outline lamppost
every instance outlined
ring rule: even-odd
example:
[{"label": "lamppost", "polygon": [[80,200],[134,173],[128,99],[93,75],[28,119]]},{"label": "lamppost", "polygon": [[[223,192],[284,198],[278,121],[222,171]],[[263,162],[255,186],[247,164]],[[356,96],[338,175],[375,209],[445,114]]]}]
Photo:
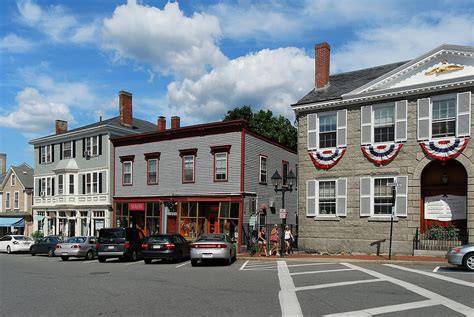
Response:
[{"label": "lamppost", "polygon": [[[272,175],[271,179],[274,189],[276,193],[281,192],[282,194],[282,209],[285,209],[285,194],[287,191],[292,192],[294,183],[297,178],[291,170],[286,177],[287,182],[287,186],[281,186],[280,188],[282,178],[276,169],[274,174]],[[286,222],[287,213],[286,212],[283,218],[282,216],[282,226],[280,234],[281,234],[281,245],[280,256],[283,257],[285,249],[284,240],[284,229]]]}]

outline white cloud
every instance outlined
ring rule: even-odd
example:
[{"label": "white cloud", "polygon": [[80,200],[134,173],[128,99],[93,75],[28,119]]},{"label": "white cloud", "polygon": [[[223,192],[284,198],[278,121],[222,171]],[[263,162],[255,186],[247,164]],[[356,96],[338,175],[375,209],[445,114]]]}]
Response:
[{"label": "white cloud", "polygon": [[97,35],[96,37],[99,28],[98,27],[95,23],[83,26],[76,29],[74,34],[71,38],[71,42],[72,41],[76,43],[81,43],[92,42],[96,40],[97,40]]},{"label": "white cloud", "polygon": [[293,117],[290,105],[306,94],[313,87],[314,67],[314,60],[307,56],[304,51],[296,48],[281,48],[274,50],[267,49],[232,60],[226,64],[216,68],[209,73],[194,81],[189,79],[179,82],[174,82],[168,85],[168,98],[170,107],[183,116],[196,119],[211,120],[221,119],[228,110],[245,105],[252,105],[254,110],[263,109],[270,109],[276,114],[280,114],[289,117]]},{"label": "white cloud", "polygon": [[17,53],[21,53],[29,51],[34,45],[27,40],[18,36],[14,34],[8,34],[0,40],[0,50],[8,51],[10,52]]},{"label": "white cloud", "polygon": [[72,121],[73,117],[70,112],[69,107],[65,104],[52,102],[48,100],[35,89],[30,87],[27,87],[18,93],[16,97],[16,109],[5,116],[0,116],[0,126],[5,127],[19,129],[24,133],[39,132],[37,131],[51,130],[54,125],[54,121],[57,119]]},{"label": "white cloud", "polygon": [[346,71],[380,65],[412,59],[444,43],[450,44],[469,45],[474,45],[472,17],[460,15],[451,15],[431,13],[426,15],[415,17],[408,21],[402,24],[394,24],[387,26],[380,26],[375,28],[358,31],[356,40],[351,41],[337,51],[332,53],[334,62],[331,67],[334,72]]},{"label": "white cloud", "polygon": [[205,73],[206,69],[221,65],[228,60],[216,45],[221,35],[221,30],[217,18],[206,14],[195,13],[190,17],[185,16],[176,3],[167,3],[163,9],[138,4],[131,0],[126,5],[122,5],[116,8],[112,17],[103,21],[103,47],[114,52],[117,58],[131,58],[152,65],[154,70],[167,74],[171,74],[177,77],[188,77],[195,78]]},{"label": "white cloud", "polygon": [[19,11],[21,15],[22,21],[29,25],[33,25],[39,22],[43,14],[43,13],[40,7],[33,2],[29,0],[18,0],[17,2],[17,6]]}]

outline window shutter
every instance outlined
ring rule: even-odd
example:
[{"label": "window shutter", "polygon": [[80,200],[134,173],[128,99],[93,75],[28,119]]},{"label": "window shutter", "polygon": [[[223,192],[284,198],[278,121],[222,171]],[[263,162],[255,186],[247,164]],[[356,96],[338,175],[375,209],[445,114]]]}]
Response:
[{"label": "window shutter", "polygon": [[74,141],[76,140],[72,141],[72,149],[73,153],[72,155],[74,159],[76,156],[76,141]]},{"label": "window shutter", "polygon": [[471,92],[466,92],[457,94],[457,106],[456,110],[457,116],[456,121],[456,136],[461,137],[470,136],[471,116]]},{"label": "window shutter", "polygon": [[82,157],[85,157],[86,145],[85,138],[83,138],[82,141]]},{"label": "window shutter", "polygon": [[41,161],[41,147],[36,148],[38,149],[38,155],[39,153],[38,159],[39,157],[38,164],[39,164],[43,163]]},{"label": "window shutter", "polygon": [[41,196],[41,192],[42,190],[41,186],[42,184],[41,179],[38,179],[38,196]]},{"label": "window shutter", "polygon": [[307,136],[308,140],[307,141],[308,150],[315,149],[317,148],[317,114],[308,114],[307,117],[307,132],[308,130]]},{"label": "window shutter", "polygon": [[63,158],[63,145],[64,144],[60,143],[60,160],[64,159]]},{"label": "window shutter", "polygon": [[316,194],[317,181],[315,180],[307,180],[306,189],[307,202],[306,207],[306,216],[311,217],[317,216],[316,215],[316,207],[317,203]]},{"label": "window shutter", "polygon": [[407,141],[407,104],[408,104],[407,100],[403,100],[395,103],[395,140],[396,142],[400,142]]},{"label": "window shutter", "polygon": [[82,194],[85,194],[86,190],[85,191],[86,185],[86,176],[84,173],[82,176]]},{"label": "window shutter", "polygon": [[347,216],[347,179],[345,178],[339,178],[337,181],[337,189],[336,212],[336,216],[343,217]]},{"label": "window shutter", "polygon": [[98,144],[99,150],[98,148],[99,154],[100,155],[102,155],[102,135],[99,135],[98,138],[99,139]]},{"label": "window shutter", "polygon": [[103,172],[100,172],[98,176],[98,181],[99,193],[103,193],[103,187],[102,189],[103,181]]},{"label": "window shutter", "polygon": [[51,182],[51,195],[54,196],[55,196],[55,177],[52,177]]},{"label": "window shutter", "polygon": [[408,181],[408,177],[406,176],[399,176],[395,178],[398,185],[396,191],[395,211],[395,215],[399,217],[406,217],[407,215],[407,203]]},{"label": "window shutter", "polygon": [[373,143],[372,142],[372,106],[362,106],[361,109],[361,145],[365,145]]},{"label": "window shutter", "polygon": [[360,180],[360,216],[370,216],[372,213],[372,190],[373,192],[372,179],[369,177],[362,177]]},{"label": "window shutter", "polygon": [[55,146],[53,143],[51,146],[51,162],[54,162],[54,158]]},{"label": "window shutter", "polygon": [[337,110],[337,132],[336,136],[337,140],[337,147],[346,147],[347,145],[347,109]]},{"label": "window shutter", "polygon": [[431,107],[429,98],[422,99],[418,99],[417,108],[417,140],[426,140],[430,139],[431,135]]}]

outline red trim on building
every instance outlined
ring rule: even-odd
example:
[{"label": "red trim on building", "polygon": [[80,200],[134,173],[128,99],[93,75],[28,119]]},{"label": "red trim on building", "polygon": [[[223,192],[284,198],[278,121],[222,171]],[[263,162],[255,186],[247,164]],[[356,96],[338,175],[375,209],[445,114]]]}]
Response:
[{"label": "red trim on building", "polygon": [[241,200],[243,198],[239,195],[232,196],[226,195],[220,196],[179,196],[181,197],[173,196],[163,196],[141,197],[114,197],[114,203],[139,202],[166,202],[170,201],[181,202],[201,202],[205,201],[206,202],[223,201],[236,202]]},{"label": "red trim on building", "polygon": [[[188,155],[182,155],[182,184],[184,184],[195,183],[196,169],[196,155],[192,154]],[[193,158],[193,179],[192,181],[188,181],[184,179],[184,170],[185,158],[189,156],[192,156]]]},{"label": "red trim on building", "polygon": [[[122,176],[121,174],[122,182],[122,186],[133,186],[133,160],[125,160],[120,162],[122,162]],[[131,164],[131,183],[127,184],[124,183],[124,163],[128,163],[129,161]]]},{"label": "red trim on building", "polygon": [[262,182],[261,179],[261,159],[262,157],[266,158],[266,162],[268,163],[268,155],[263,154],[259,154],[259,163],[258,161],[259,166],[258,170],[259,170],[257,177],[258,177],[258,183],[262,185],[268,185],[268,166],[267,164],[266,177],[266,182]]},{"label": "red trim on building", "polygon": [[197,154],[198,149],[196,148],[192,148],[188,149],[183,149],[179,150],[180,156],[183,157],[183,156],[187,156],[191,155],[196,156]]},{"label": "red trim on building", "polygon": [[125,156],[120,156],[119,159],[120,157],[120,162],[122,163],[126,161],[130,161],[133,162],[135,157],[135,155],[127,155]]},{"label": "red trim on building", "polygon": [[[213,167],[213,178],[214,182],[228,182],[229,161],[229,153],[227,152],[220,151],[218,152],[213,153],[213,160],[214,158]],[[225,153],[226,155],[226,178],[224,179],[216,179],[216,154],[220,153]]]},{"label": "red trim on building", "polygon": [[216,146],[210,146],[210,151],[212,154],[224,152],[230,153],[231,145],[218,145]]},{"label": "red trim on building", "polygon": [[[147,172],[146,176],[147,180],[147,185],[159,185],[159,155],[158,157],[148,158],[146,158]],[[156,182],[150,182],[149,177],[149,161],[151,161],[152,160],[156,160]]]},{"label": "red trim on building", "polygon": [[148,153],[144,153],[144,156],[145,160],[154,159],[155,159],[155,158],[159,160],[160,158],[161,152],[152,152]]}]

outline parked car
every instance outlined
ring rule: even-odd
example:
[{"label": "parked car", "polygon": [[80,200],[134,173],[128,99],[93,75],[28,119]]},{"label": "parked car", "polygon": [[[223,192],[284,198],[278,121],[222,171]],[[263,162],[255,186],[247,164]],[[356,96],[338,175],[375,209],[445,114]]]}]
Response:
[{"label": "parked car", "polygon": [[234,242],[231,241],[228,235],[224,234],[202,234],[191,246],[191,262],[192,266],[196,266],[198,263],[198,261],[217,260],[225,260],[227,265],[231,265],[232,262],[236,260],[236,248]]},{"label": "parked car", "polygon": [[37,254],[46,254],[51,257],[55,255],[55,251],[54,253],[57,244],[63,241],[61,236],[57,236],[51,235],[53,236],[47,236],[38,240],[32,245],[31,246],[29,250],[31,255],[34,256]]},{"label": "parked car", "polygon": [[172,260],[179,262],[181,262],[183,258],[188,258],[190,255],[190,244],[185,238],[178,234],[171,235],[169,234],[162,234],[160,235],[154,235],[147,237],[142,245],[142,255],[144,259],[145,264],[150,264],[153,259],[157,259]]},{"label": "parked car", "polygon": [[447,253],[446,257],[449,263],[455,265],[462,266],[469,271],[474,271],[474,244],[469,244],[453,248]]},{"label": "parked car", "polygon": [[141,255],[141,248],[144,238],[144,234],[140,229],[134,228],[104,228],[99,230],[99,234],[97,248],[99,262],[104,262],[109,258],[128,259],[126,260],[136,261]]},{"label": "parked car", "polygon": [[34,241],[29,237],[22,235],[6,235],[1,238],[0,239],[0,252],[5,252],[9,254],[13,252],[28,252],[30,247],[33,243]]},{"label": "parked car", "polygon": [[92,260],[97,254],[97,241],[96,237],[79,236],[77,237],[72,237],[67,239],[63,242],[57,244],[56,246],[55,255],[60,256],[63,261],[67,261],[71,257],[83,257],[87,260]]}]

